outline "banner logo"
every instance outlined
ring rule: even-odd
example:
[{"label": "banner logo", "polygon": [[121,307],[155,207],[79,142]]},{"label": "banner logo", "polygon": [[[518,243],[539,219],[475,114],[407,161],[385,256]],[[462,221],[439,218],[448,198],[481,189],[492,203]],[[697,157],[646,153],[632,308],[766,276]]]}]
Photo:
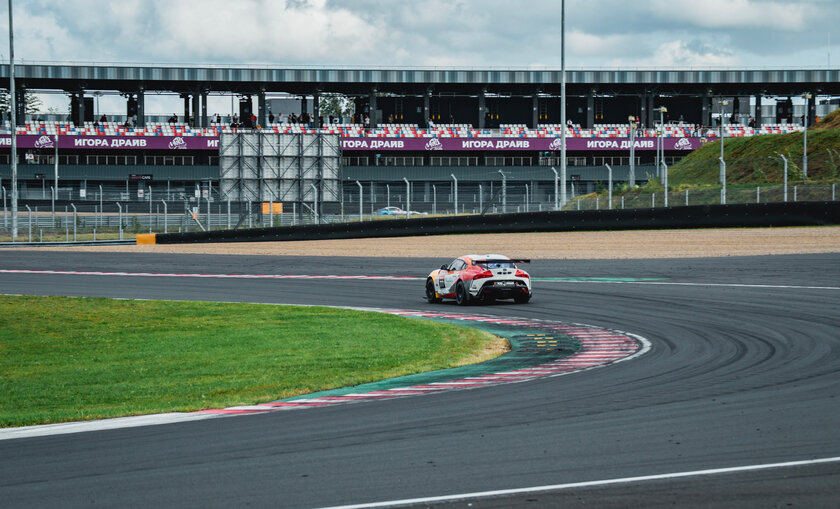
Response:
[{"label": "banner logo", "polygon": [[169,149],[187,149],[187,144],[185,140],[181,137],[175,137],[169,144]]},{"label": "banner logo", "polygon": [[37,139],[35,143],[35,147],[40,149],[43,148],[55,148],[54,140],[51,136],[43,135]]},{"label": "banner logo", "polygon": [[425,150],[443,150],[443,146],[441,141],[437,138],[432,138],[426,143],[425,148]]},{"label": "banner logo", "polygon": [[677,150],[692,150],[692,148],[691,141],[687,138],[680,138],[675,144],[674,149]]}]

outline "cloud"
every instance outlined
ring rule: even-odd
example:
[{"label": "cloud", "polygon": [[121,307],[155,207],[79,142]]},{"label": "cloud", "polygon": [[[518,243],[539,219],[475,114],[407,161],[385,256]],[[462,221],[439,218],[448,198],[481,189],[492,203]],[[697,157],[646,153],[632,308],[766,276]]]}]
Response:
[{"label": "cloud", "polygon": [[[560,8],[558,0],[532,0],[514,5],[508,0],[427,0],[423,2],[372,0],[168,0],[31,0],[15,4],[17,56],[26,60],[167,63],[191,63],[291,65],[519,67],[560,65]],[[653,0],[633,3],[625,0],[566,0],[567,64],[576,67],[639,65],[763,65],[796,66],[803,62],[825,62],[826,32],[836,29],[837,0],[806,0],[784,3],[780,0]]]},{"label": "cloud", "polygon": [[650,57],[641,63],[658,67],[733,67],[741,64],[738,58],[729,50],[717,48],[697,41],[689,41],[676,40],[659,45]]},{"label": "cloud", "polygon": [[661,18],[665,18],[691,26],[719,30],[754,28],[788,31],[796,31],[806,29],[808,14],[812,12],[807,2],[785,2],[754,0],[713,0],[678,2],[671,0],[651,0],[650,7]]}]

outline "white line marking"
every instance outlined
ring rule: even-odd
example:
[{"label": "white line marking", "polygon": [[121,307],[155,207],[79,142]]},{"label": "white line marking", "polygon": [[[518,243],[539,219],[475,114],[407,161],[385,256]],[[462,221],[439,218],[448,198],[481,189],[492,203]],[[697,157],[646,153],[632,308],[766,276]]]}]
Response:
[{"label": "white line marking", "polygon": [[[17,274],[113,276],[132,277],[171,277],[221,279],[320,279],[343,280],[380,280],[403,281],[416,281],[425,279],[424,277],[406,276],[376,276],[354,275],[296,275],[282,274],[278,275],[266,274],[207,274],[185,273],[142,273],[120,272],[75,271],[0,269],[0,273]],[[670,282],[652,281],[597,281],[575,280],[538,280],[539,283],[608,284],[666,285],[681,286],[730,287],[755,288],[840,290],[840,287],[828,286],[777,285],[751,284],[711,283]]]},{"label": "white line marking", "polygon": [[0,269],[0,273],[17,274],[62,275],[109,276],[136,277],[167,277],[225,279],[317,279],[350,280],[420,280],[424,278],[409,276],[375,276],[353,275],[308,275],[236,274],[209,274],[187,273],[143,273],[121,272],[77,271],[35,270],[7,269]]},{"label": "white line marking", "polygon": [[840,287],[826,286],[779,285],[751,284],[715,283],[668,282],[644,281],[580,281],[568,280],[564,281],[552,280],[538,281],[541,283],[573,283],[596,284],[625,284],[648,285],[696,286],[711,287],[730,287],[753,288],[788,289],[807,289],[830,290],[840,290]]},{"label": "white line marking", "polygon": [[199,420],[215,417],[192,413],[166,413],[105,419],[89,421],[82,421],[8,428],[0,428],[0,440],[56,435],[92,431],[97,431],[165,424]]},{"label": "white line marking", "polygon": [[521,488],[460,494],[369,503],[326,507],[321,509],[361,509],[390,507],[437,502],[448,502],[541,492],[621,484],[637,483],[650,481],[676,479],[680,478],[755,471],[790,467],[815,465],[840,462],[840,457],[825,458],[808,460],[712,469],[612,479]]}]

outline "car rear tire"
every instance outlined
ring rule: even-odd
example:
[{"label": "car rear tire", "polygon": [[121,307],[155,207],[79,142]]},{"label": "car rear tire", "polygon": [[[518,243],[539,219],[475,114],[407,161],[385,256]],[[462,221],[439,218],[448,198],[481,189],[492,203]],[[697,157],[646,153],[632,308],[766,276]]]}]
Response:
[{"label": "car rear tire", "polygon": [[434,281],[432,279],[428,279],[426,285],[426,299],[428,303],[439,303],[441,300],[436,293]]},{"label": "car rear tire", "polygon": [[456,285],[456,303],[459,305],[464,305],[468,304],[469,300],[469,295],[463,282],[459,280]]},{"label": "car rear tire", "polygon": [[529,302],[530,298],[531,298],[531,294],[525,294],[523,295],[519,295],[515,297],[514,298],[514,302],[518,304],[523,304]]}]

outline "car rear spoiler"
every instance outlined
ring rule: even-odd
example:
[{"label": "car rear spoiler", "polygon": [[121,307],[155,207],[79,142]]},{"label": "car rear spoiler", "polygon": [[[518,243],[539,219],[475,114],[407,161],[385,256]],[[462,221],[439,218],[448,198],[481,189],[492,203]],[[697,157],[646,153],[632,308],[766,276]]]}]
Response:
[{"label": "car rear spoiler", "polygon": [[516,259],[502,260],[494,259],[496,260],[480,259],[477,260],[472,260],[473,265],[474,264],[486,263],[501,262],[524,263],[531,263],[531,259]]}]

